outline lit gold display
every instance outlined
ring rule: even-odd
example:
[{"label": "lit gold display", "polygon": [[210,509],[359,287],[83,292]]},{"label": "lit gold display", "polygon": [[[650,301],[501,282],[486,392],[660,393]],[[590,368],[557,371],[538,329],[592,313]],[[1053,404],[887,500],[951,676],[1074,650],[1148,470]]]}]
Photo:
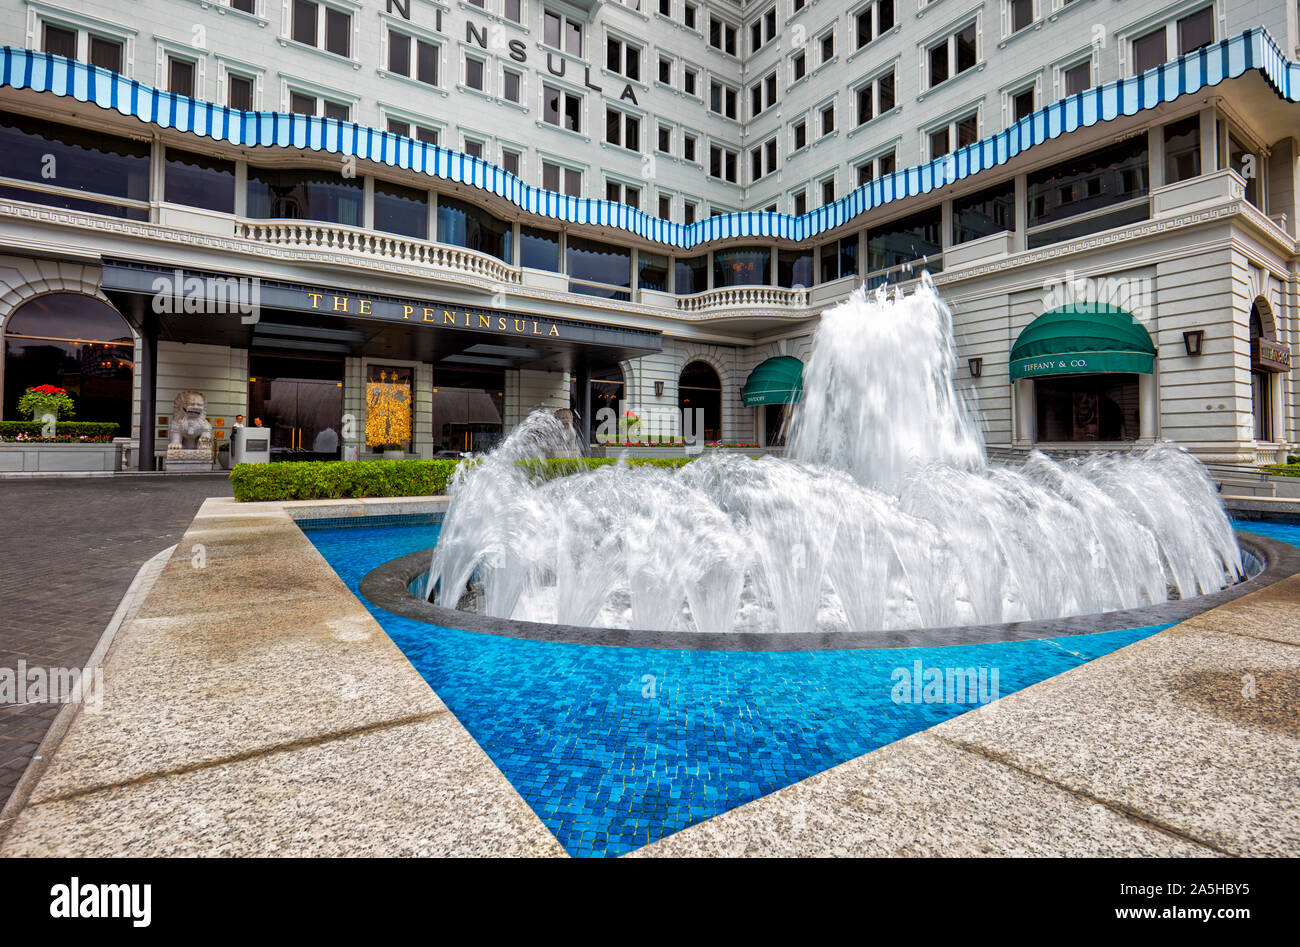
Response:
[{"label": "lit gold display", "polygon": [[399,379],[397,372],[393,372],[390,380],[387,371],[380,371],[378,381],[369,381],[367,387],[366,445],[375,446],[408,442],[411,436],[411,391],[408,383]]}]

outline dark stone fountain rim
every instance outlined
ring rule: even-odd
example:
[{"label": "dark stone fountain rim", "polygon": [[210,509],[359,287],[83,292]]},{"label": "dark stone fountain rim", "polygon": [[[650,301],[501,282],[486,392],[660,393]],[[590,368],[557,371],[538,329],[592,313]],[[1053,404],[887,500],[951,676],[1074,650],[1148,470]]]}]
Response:
[{"label": "dark stone fountain rim", "polygon": [[1255,576],[1220,591],[1192,599],[1173,601],[1132,609],[1064,618],[999,624],[868,632],[768,633],[705,634],[696,632],[609,629],[501,619],[438,606],[410,593],[409,583],[427,571],[432,550],[424,550],[389,561],[368,573],[360,582],[360,594],[377,606],[397,615],[440,627],[520,639],[586,645],[683,650],[744,651],[796,651],[935,647],[1052,638],[1177,623],[1300,573],[1300,549],[1250,532],[1236,531],[1241,549],[1263,563],[1263,569]]}]

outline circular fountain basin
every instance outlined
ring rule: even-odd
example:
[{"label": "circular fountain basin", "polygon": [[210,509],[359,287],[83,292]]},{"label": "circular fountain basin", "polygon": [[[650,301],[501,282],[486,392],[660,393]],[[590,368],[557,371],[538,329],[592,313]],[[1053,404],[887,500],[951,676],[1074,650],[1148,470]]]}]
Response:
[{"label": "circular fountain basin", "polygon": [[1087,615],[997,624],[899,630],[790,633],[756,632],[711,633],[600,628],[504,619],[438,606],[410,592],[411,584],[427,577],[432,549],[397,558],[369,572],[360,583],[360,593],[373,604],[395,614],[432,625],[475,633],[550,642],[618,647],[735,651],[788,651],[951,646],[1061,637],[1177,623],[1300,573],[1300,548],[1239,530],[1236,534],[1247,568],[1247,578],[1218,592],[1130,609]]}]

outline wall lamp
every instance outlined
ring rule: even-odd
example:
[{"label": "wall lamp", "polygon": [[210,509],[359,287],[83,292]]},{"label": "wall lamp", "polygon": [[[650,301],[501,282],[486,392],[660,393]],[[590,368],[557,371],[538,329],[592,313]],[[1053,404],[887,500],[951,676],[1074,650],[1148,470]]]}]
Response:
[{"label": "wall lamp", "polygon": [[1190,357],[1198,357],[1202,355],[1203,350],[1204,330],[1198,329],[1183,331],[1183,337],[1186,353]]},{"label": "wall lamp", "polygon": [[656,396],[662,396],[664,392],[664,381],[660,380],[654,381],[654,391]]},{"label": "wall lamp", "polygon": [[968,360],[968,364],[970,376],[974,378],[978,378],[982,376],[982,357],[975,357]]}]

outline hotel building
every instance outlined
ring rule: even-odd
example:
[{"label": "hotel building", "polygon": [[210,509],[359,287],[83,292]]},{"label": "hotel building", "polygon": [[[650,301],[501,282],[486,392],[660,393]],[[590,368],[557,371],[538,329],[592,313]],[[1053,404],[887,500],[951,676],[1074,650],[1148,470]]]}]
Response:
[{"label": "hotel building", "polygon": [[202,391],[221,437],[239,413],[268,422],[277,459],[370,455],[366,410],[370,393],[395,384],[413,403],[407,453],[425,457],[487,447],[534,408],[569,409],[593,440],[602,406],[659,420],[680,437],[680,408],[702,411],[705,440],[778,446],[819,313],[860,286],[912,285],[926,269],[954,311],[959,387],[978,406],[989,446],[1076,448],[1175,440],[1211,462],[1251,464],[1281,460],[1300,433],[1290,354],[1297,328],[1297,175],[1300,152],[1300,25],[1296,3],[1264,0],[634,0],[0,0],[0,330],[3,418],[16,420],[22,391],[47,382],[69,388],[82,420],[115,421],[138,445],[133,464],[152,470],[166,454],[166,419],[180,390]]}]

